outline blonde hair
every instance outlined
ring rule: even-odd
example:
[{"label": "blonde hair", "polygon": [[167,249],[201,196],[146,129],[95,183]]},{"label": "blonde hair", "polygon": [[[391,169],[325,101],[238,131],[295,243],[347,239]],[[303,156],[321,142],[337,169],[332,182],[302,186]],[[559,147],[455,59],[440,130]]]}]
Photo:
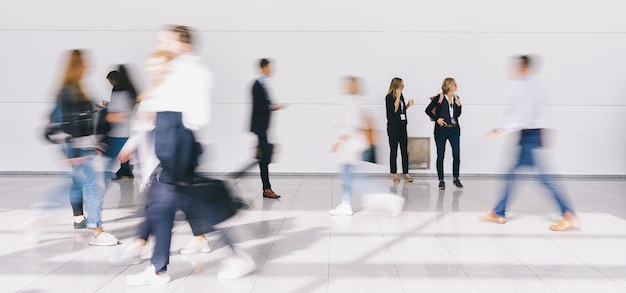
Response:
[{"label": "blonde hair", "polygon": [[[153,52],[148,55],[148,59],[158,59],[163,58],[165,63],[167,63],[174,59],[175,55],[167,50],[160,49]],[[152,84],[147,87],[142,93],[138,95],[136,99],[136,103],[140,103],[144,98],[144,97],[152,92],[152,90],[160,84],[160,81],[155,84]]]},{"label": "blonde hair", "polygon": [[389,89],[387,93],[387,95],[391,94],[395,90],[398,88],[399,88],[403,81],[401,78],[395,77],[391,81]]},{"label": "blonde hair", "polygon": [[448,77],[443,80],[442,86],[441,88],[444,94],[448,94],[451,89],[452,85],[456,83],[454,78]]},{"label": "blonde hair", "polygon": [[72,96],[75,101],[80,102],[89,100],[82,90],[81,81],[83,77],[85,69],[84,55],[82,50],[75,49],[70,52],[65,71],[63,77],[61,85],[62,88],[66,87],[70,87],[72,91]]}]

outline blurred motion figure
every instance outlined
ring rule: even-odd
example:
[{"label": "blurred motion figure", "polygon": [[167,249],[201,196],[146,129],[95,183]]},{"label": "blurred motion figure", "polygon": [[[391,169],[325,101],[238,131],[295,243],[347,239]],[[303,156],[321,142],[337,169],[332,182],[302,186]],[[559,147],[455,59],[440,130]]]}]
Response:
[{"label": "blurred motion figure", "polygon": [[562,217],[559,223],[550,225],[549,229],[556,231],[562,231],[581,228],[581,223],[568,202],[549,175],[544,173],[541,163],[535,153],[536,149],[542,147],[543,125],[540,106],[544,97],[537,76],[532,72],[532,68],[534,59],[527,55],[523,55],[516,58],[516,64],[514,74],[514,105],[513,112],[508,115],[506,120],[497,128],[490,131],[487,136],[490,140],[504,133],[516,131],[520,134],[519,147],[519,153],[516,161],[506,175],[505,184],[502,196],[493,210],[481,217],[483,221],[505,224],[505,209],[514,184],[516,171],[522,167],[533,167],[538,170],[541,183],[546,187],[558,204]]}]

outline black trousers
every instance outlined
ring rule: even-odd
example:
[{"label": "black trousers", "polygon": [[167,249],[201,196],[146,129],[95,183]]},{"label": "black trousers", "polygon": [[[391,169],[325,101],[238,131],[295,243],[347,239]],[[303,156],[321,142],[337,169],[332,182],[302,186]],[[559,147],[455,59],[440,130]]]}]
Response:
[{"label": "black trousers", "polygon": [[459,177],[460,159],[460,130],[458,126],[456,127],[440,127],[435,139],[437,151],[437,159],[436,163],[438,178],[440,181],[444,180],[444,169],[443,165],[445,154],[445,149],[446,141],[449,141],[452,149],[453,159],[453,176],[455,179]]},{"label": "black trousers", "polygon": [[399,144],[402,160],[402,164],[403,174],[408,174],[409,170],[408,163],[408,153],[407,142],[408,142],[406,125],[401,126],[388,126],[387,131],[389,139],[390,153],[390,173],[394,174],[397,173],[397,150]]},{"label": "black trousers", "polygon": [[269,178],[269,172],[268,167],[271,160],[272,154],[272,150],[267,138],[267,134],[264,132],[262,133],[255,133],[258,138],[258,146],[261,154],[259,159],[260,175],[262,180],[263,190],[271,189],[271,184]]}]

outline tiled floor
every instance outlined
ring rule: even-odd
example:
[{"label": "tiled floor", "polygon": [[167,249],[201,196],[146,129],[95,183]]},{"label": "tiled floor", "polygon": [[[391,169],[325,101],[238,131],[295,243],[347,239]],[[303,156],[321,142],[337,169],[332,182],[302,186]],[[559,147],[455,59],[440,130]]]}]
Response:
[{"label": "tiled floor", "polygon": [[[0,184],[0,292],[334,292],[626,292],[626,180],[563,179],[559,181],[576,208],[583,225],[582,231],[554,232],[548,230],[548,225],[558,220],[557,207],[538,183],[528,180],[519,182],[516,194],[510,205],[508,223],[501,225],[479,222],[476,216],[490,209],[502,184],[499,180],[464,179],[465,188],[457,189],[449,182],[446,192],[438,192],[436,182],[432,177],[416,178],[415,182],[394,184],[385,177],[361,178],[359,185],[368,192],[393,192],[408,199],[400,217],[391,217],[386,209],[357,209],[354,217],[330,217],[327,211],[341,201],[340,180],[335,176],[275,176],[272,181],[275,191],[284,196],[279,200],[262,199],[260,191],[260,179],[254,176],[230,181],[238,195],[251,201],[251,207],[227,221],[223,226],[235,241],[250,252],[259,267],[254,273],[238,280],[220,280],[216,277],[219,261],[225,257],[227,249],[212,236],[212,253],[186,256],[177,252],[191,237],[190,227],[183,221],[176,221],[169,272],[173,279],[168,285],[136,288],[125,285],[126,276],[145,270],[151,251],[146,251],[143,264],[123,267],[108,264],[109,253],[116,247],[90,247],[87,243],[89,230],[73,230],[69,204],[42,230],[39,244],[26,241],[29,236],[15,229],[27,216],[27,207],[41,196],[66,180],[52,176],[2,176]],[[105,195],[104,228],[126,242],[131,239],[144,198],[135,194],[131,180],[115,182]]]}]

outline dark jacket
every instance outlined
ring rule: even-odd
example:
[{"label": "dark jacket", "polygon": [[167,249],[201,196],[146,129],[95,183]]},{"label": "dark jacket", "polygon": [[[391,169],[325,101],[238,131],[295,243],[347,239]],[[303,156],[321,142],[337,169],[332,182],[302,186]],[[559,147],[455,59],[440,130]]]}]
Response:
[{"label": "dark jacket", "polygon": [[271,111],[272,106],[269,95],[264,85],[263,85],[258,78],[254,83],[252,89],[252,113],[250,131],[254,133],[266,133],[269,126],[272,109]]},{"label": "dark jacket", "polygon": [[[400,97],[401,104],[399,107],[397,112],[395,112],[394,101],[395,101],[395,97],[392,92],[385,97],[387,117],[387,127],[398,127],[407,125],[406,112],[406,105],[402,93]],[[401,120],[401,114],[405,114],[405,120]]]},{"label": "dark jacket", "polygon": [[[451,119],[454,118],[458,127],[460,126],[459,122],[459,118],[462,112],[462,106],[458,106],[454,103],[454,99],[458,99],[458,96],[454,95],[453,100],[453,117],[450,117],[448,106],[449,107],[447,99],[441,94],[433,97],[431,97],[431,101],[427,107],[426,106],[425,113],[435,122],[434,131],[434,135],[437,135],[442,127],[436,122],[439,118],[443,118],[448,125],[452,124]],[[441,103],[438,101],[441,100]],[[460,128],[459,129],[460,134]]]},{"label": "dark jacket", "polygon": [[200,144],[196,142],[195,138],[192,131],[185,128],[182,119],[182,112],[176,112],[166,111],[166,112],[157,112],[156,123],[154,130],[155,152],[157,157],[160,161],[162,170],[159,179],[160,181],[171,184],[184,185],[190,185],[193,179],[193,174],[198,164],[198,160],[202,151]]}]

